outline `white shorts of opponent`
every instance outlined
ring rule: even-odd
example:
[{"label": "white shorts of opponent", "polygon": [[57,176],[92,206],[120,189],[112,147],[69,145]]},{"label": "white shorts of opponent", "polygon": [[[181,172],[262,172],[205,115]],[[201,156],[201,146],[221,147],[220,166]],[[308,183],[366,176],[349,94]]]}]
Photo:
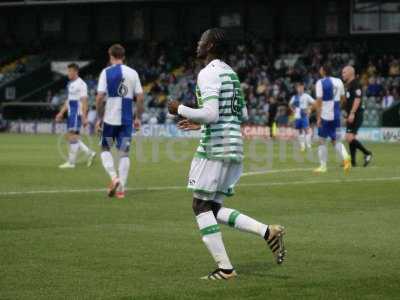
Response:
[{"label": "white shorts of opponent", "polygon": [[211,160],[204,158],[195,157],[192,161],[188,181],[188,189],[192,190],[195,198],[208,201],[214,201],[222,204],[223,200],[227,196],[232,196],[234,193],[234,186],[239,181],[243,168],[242,162],[236,162],[220,160]]}]

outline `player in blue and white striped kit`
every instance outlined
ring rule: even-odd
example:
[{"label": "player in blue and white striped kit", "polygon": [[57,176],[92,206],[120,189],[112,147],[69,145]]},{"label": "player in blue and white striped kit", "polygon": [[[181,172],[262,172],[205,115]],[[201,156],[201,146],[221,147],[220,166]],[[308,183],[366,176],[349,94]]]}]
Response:
[{"label": "player in blue and white striped kit", "polygon": [[76,159],[79,150],[83,151],[88,156],[87,167],[91,166],[96,153],[88,148],[80,139],[80,130],[82,125],[87,126],[88,98],[87,85],[79,76],[79,68],[77,64],[73,63],[68,65],[67,69],[67,73],[69,80],[67,87],[68,97],[62,108],[56,117],[56,122],[61,122],[66,112],[68,112],[67,125],[67,131],[68,129],[67,138],[70,145],[69,150],[68,161],[65,163],[59,166],[59,168],[64,169],[75,168]]},{"label": "player in blue and white striped kit", "polygon": [[[108,196],[112,197],[116,194],[117,198],[125,198],[125,191],[130,165],[129,153],[133,130],[134,127],[139,130],[141,115],[143,111],[143,104],[144,98],[141,83],[137,72],[133,69],[123,64],[125,56],[125,50],[120,44],[115,44],[109,48],[109,54],[111,66],[104,68],[100,75],[98,85],[98,94],[96,100],[96,106],[99,119],[96,125],[98,131],[102,126],[102,135],[101,142],[102,150],[101,157],[102,163],[111,180],[108,190]],[[118,172],[115,170],[113,157],[110,151],[114,143],[119,151],[119,161]],[[133,119],[133,102],[136,97],[136,102],[135,119]]]},{"label": "player in blue and white striped kit", "polygon": [[314,105],[315,101],[310,95],[304,92],[304,82],[300,82],[296,84],[296,94],[290,99],[289,105],[295,116],[295,129],[298,130],[298,138],[301,149],[301,151],[305,151],[306,147],[309,149],[311,148],[311,131],[309,125],[309,116],[310,108]]},{"label": "player in blue and white striped kit", "polygon": [[341,105],[344,101],[345,92],[343,82],[338,78],[332,77],[329,65],[324,64],[319,71],[322,78],[316,82],[317,114],[318,135],[320,139],[318,150],[318,154],[321,166],[314,170],[316,173],[323,173],[327,171],[327,152],[326,139],[330,138],[332,143],[343,162],[344,171],[348,171],[351,167],[350,157],[346,149],[340,140],[339,129],[340,131]]}]

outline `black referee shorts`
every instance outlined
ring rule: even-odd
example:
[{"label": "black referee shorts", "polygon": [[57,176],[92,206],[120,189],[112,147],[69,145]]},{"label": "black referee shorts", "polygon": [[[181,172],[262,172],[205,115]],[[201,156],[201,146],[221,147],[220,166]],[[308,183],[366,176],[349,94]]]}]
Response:
[{"label": "black referee shorts", "polygon": [[355,135],[357,134],[359,129],[362,125],[363,121],[363,114],[361,113],[357,113],[359,114],[356,114],[353,122],[351,123],[346,122],[346,133],[351,133]]}]

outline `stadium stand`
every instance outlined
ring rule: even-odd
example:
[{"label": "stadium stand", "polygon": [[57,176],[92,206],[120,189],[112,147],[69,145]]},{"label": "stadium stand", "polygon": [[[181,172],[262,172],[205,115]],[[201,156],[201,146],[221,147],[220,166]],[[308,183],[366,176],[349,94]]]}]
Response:
[{"label": "stadium stand", "polygon": [[[347,64],[355,65],[359,71],[364,91],[364,100],[366,112],[364,125],[372,127],[380,125],[382,112],[398,102],[399,98],[400,78],[398,58],[390,55],[374,56],[366,55],[363,45],[350,48],[350,44],[339,42],[298,44],[290,45],[283,43],[273,47],[256,40],[251,43],[242,43],[231,47],[226,58],[238,73],[242,80],[242,87],[245,93],[249,109],[249,123],[260,125],[268,124],[268,110],[271,102],[276,102],[278,107],[276,121],[279,126],[289,126],[290,118],[287,103],[294,91],[294,83],[298,81],[304,81],[308,92],[314,94],[314,84],[318,77],[318,66],[325,60],[330,60],[334,73],[339,76],[342,67]],[[186,105],[195,106],[195,83],[196,75],[200,67],[196,62],[194,55],[194,50],[183,46],[184,51],[178,54],[176,48],[161,44],[145,45],[127,58],[127,63],[137,69],[145,85],[146,94],[145,103],[147,108],[143,118],[144,123],[160,123],[171,122],[167,117],[166,105],[167,99],[177,99]],[[88,74],[84,79],[89,84],[89,100],[92,105],[94,101],[98,74]],[[60,104],[65,97],[65,88],[48,97],[46,101],[56,105]],[[187,59],[179,66],[174,58],[181,55]]]}]

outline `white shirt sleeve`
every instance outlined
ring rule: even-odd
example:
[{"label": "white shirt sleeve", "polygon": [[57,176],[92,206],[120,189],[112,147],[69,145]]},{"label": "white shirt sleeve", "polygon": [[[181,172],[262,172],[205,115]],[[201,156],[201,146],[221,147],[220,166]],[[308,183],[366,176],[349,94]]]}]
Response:
[{"label": "white shirt sleeve", "polygon": [[322,85],[321,80],[318,80],[316,84],[316,98],[322,98],[323,96]]},{"label": "white shirt sleeve", "polygon": [[80,96],[81,100],[83,98],[87,98],[88,96],[88,90],[87,85],[83,80],[82,82],[80,92]]},{"label": "white shirt sleeve", "polygon": [[292,96],[289,102],[289,106],[292,107],[293,106],[294,98],[295,100],[294,96]]},{"label": "white shirt sleeve", "polygon": [[97,91],[100,93],[106,93],[107,89],[107,85],[106,74],[105,70],[103,70],[100,75],[98,82],[98,83]]},{"label": "white shirt sleeve", "polygon": [[199,109],[194,109],[183,105],[179,105],[178,110],[178,114],[188,119],[198,123],[203,124],[216,123],[219,118],[219,99],[211,99],[203,103],[203,107]]},{"label": "white shirt sleeve", "polygon": [[211,70],[204,69],[199,73],[197,82],[200,92],[202,100],[206,102],[208,100],[212,99],[216,99],[218,100],[220,92],[221,86],[221,80],[219,76],[215,73],[210,71]]},{"label": "white shirt sleeve", "polygon": [[308,94],[306,94],[307,96],[307,100],[309,105],[313,105],[315,103],[315,99],[313,98]]},{"label": "white shirt sleeve", "polygon": [[137,72],[135,72],[135,78],[136,76],[135,84],[134,93],[135,95],[142,94],[143,92],[143,90],[139,76]]}]

